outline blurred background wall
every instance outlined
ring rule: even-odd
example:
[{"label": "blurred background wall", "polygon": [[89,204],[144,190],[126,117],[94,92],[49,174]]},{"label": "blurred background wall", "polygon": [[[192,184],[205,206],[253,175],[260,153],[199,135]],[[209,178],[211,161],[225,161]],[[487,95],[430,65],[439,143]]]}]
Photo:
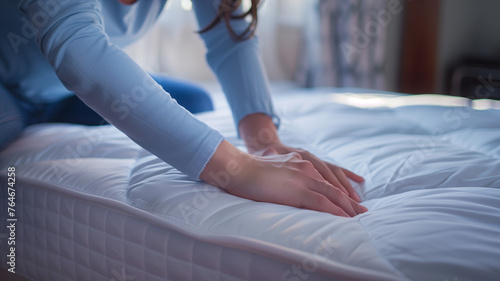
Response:
[{"label": "blurred background wall", "polygon": [[498,68],[500,64],[500,1],[496,0],[482,0],[478,1],[468,0],[441,0],[440,22],[439,31],[437,71],[437,81],[436,90],[439,92],[446,92],[450,87],[450,76],[453,69],[462,64],[479,64],[485,67]]}]

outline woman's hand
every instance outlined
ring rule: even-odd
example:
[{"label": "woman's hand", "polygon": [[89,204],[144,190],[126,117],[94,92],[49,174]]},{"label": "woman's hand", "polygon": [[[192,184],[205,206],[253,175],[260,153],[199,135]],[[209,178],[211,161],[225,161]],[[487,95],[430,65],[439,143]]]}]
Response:
[{"label": "woman's hand", "polygon": [[360,198],[352,186],[348,179],[349,178],[357,182],[365,181],[362,177],[350,171],[327,162],[323,161],[307,151],[298,148],[294,148],[283,145],[279,139],[276,128],[270,117],[264,114],[256,113],[247,116],[240,121],[239,128],[240,134],[246,144],[249,153],[258,156],[281,155],[292,153],[297,153],[301,156],[302,160],[309,161],[319,174],[321,178],[342,191],[342,192],[358,202],[360,202]]},{"label": "woman's hand", "polygon": [[361,199],[354,189],[348,179],[349,178],[357,182],[364,182],[364,178],[348,170],[324,161],[307,151],[302,149],[289,147],[279,143],[273,143],[255,151],[249,150],[250,153],[254,155],[264,156],[275,155],[281,155],[293,153],[298,153],[302,159],[310,162],[320,175],[320,177],[339,189],[344,193],[359,203]]},{"label": "woman's hand", "polygon": [[205,181],[226,190],[231,194],[252,200],[286,205],[329,213],[340,216],[352,217],[368,210],[360,205],[338,188],[332,185],[325,180],[310,161],[303,160],[299,153],[294,152],[282,155],[255,156],[242,152],[227,142],[223,141],[199,177]]}]

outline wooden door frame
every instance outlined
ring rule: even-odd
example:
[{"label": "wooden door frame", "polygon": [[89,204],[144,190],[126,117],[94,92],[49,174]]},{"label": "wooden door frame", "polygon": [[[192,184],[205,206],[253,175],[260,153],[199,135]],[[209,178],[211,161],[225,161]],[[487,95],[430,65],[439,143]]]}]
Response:
[{"label": "wooden door frame", "polygon": [[405,4],[405,15],[403,27],[400,72],[398,91],[405,93],[417,94],[424,93],[437,93],[437,72],[439,40],[440,12],[441,0],[407,0]]}]

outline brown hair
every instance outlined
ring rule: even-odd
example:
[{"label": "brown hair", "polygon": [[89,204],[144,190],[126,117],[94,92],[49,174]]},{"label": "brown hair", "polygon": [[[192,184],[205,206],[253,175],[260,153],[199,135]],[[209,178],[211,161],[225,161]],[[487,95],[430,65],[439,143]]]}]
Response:
[{"label": "brown hair", "polygon": [[[254,36],[257,24],[258,19],[257,14],[257,8],[261,0],[251,0],[251,6],[249,10],[239,15],[233,15],[237,8],[242,4],[242,0],[220,0],[219,9],[217,15],[212,22],[199,31],[199,33],[203,33],[211,29],[218,24],[223,20],[232,38],[238,41],[243,41],[248,39]],[[230,24],[230,19],[243,19],[249,15],[251,15],[252,19],[249,25],[243,33],[237,34],[233,29]]]}]

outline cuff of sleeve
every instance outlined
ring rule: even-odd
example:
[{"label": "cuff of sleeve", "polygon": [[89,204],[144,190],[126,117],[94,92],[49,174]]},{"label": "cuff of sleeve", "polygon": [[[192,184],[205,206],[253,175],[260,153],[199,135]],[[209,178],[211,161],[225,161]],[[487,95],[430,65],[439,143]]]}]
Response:
[{"label": "cuff of sleeve", "polygon": [[224,139],[224,138],[218,131],[214,130],[210,134],[202,143],[198,153],[194,157],[191,165],[188,165],[191,167],[189,172],[187,173],[189,177],[193,180],[200,182],[203,181],[199,178],[201,173],[204,169],[218,148],[221,143]]}]

